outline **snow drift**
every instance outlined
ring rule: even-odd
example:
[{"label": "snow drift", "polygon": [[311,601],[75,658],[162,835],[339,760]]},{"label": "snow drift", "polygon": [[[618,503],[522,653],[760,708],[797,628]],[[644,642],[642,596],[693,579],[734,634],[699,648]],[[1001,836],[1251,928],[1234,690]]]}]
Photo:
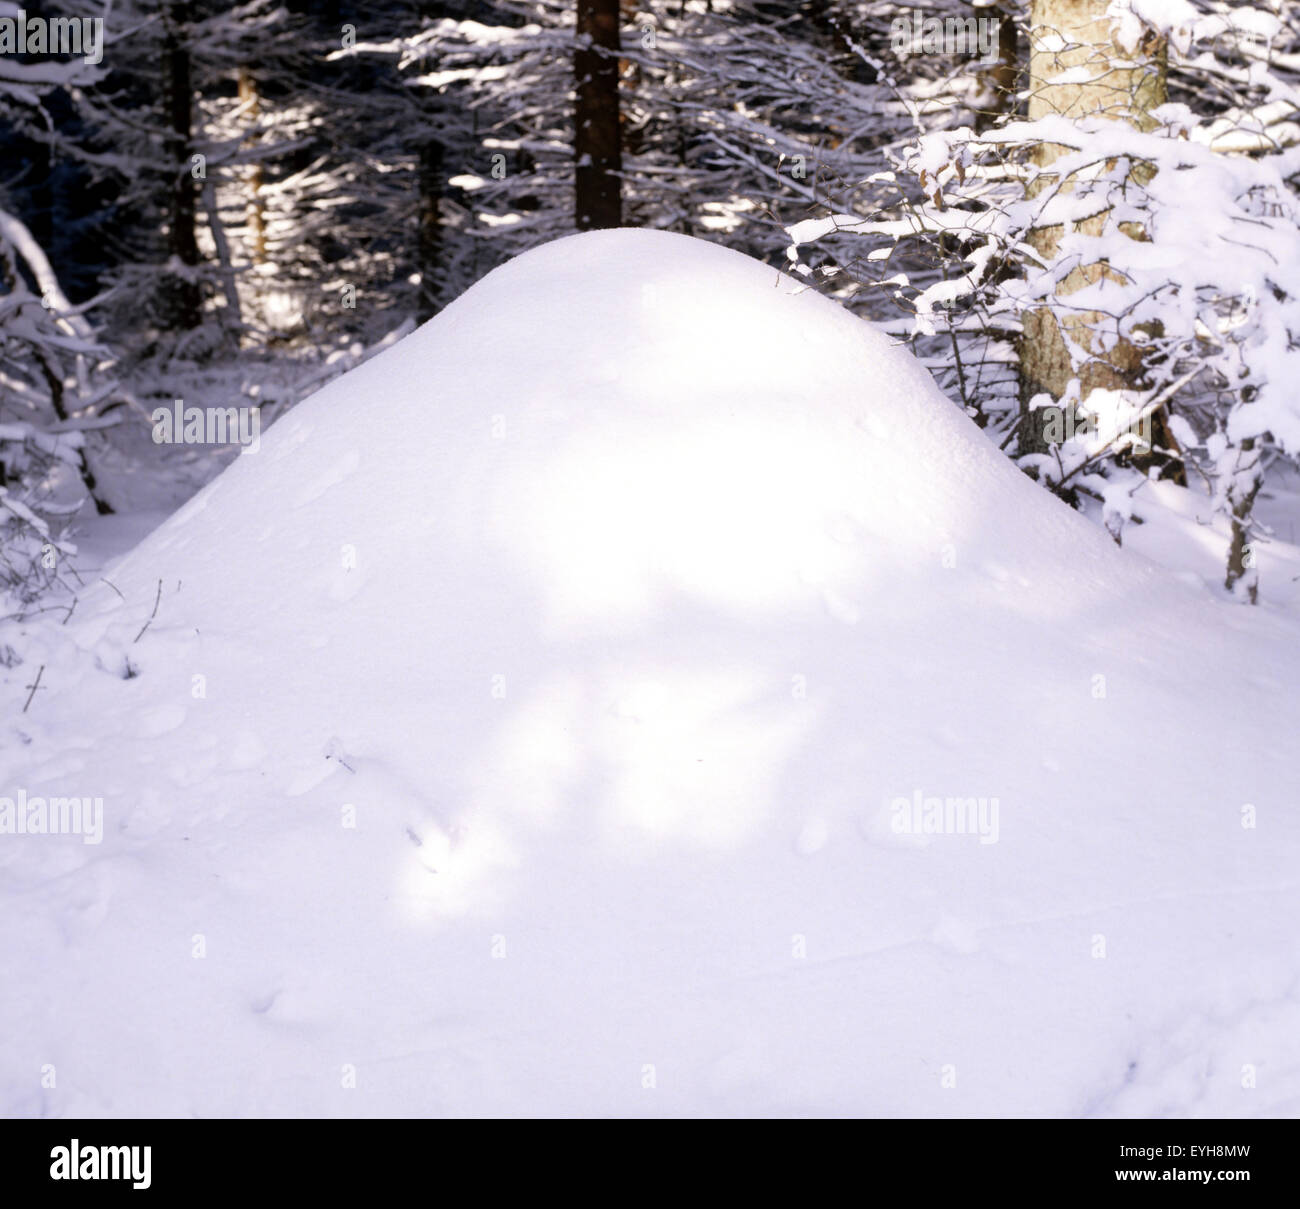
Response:
[{"label": "snow drift", "polygon": [[302,404],[89,592],[60,634],[32,635],[48,692],[5,730],[3,784],[33,793],[102,795],[106,836],[94,847],[70,837],[2,836],[0,1108],[13,1114],[455,1114],[468,1113],[1264,1114],[1300,1110],[1296,818],[1287,762],[1296,709],[1296,637],[1282,618],[1227,608],[1129,553],[1022,477],[900,348],[795,281],[733,252],[676,235],[617,230],[561,240],[501,267],[420,331]]}]

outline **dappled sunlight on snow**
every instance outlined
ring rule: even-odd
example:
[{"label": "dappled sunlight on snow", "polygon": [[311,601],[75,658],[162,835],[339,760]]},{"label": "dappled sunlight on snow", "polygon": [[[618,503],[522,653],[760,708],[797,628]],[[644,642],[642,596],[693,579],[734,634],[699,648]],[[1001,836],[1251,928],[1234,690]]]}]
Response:
[{"label": "dappled sunlight on snow", "polygon": [[577,827],[584,833],[593,825],[618,847],[635,849],[645,837],[716,847],[729,847],[752,835],[770,819],[786,762],[814,722],[816,711],[791,700],[788,686],[762,677],[753,668],[721,660],[708,666],[645,660],[626,666],[603,661],[586,673],[564,672],[545,682],[498,724],[475,779],[483,811],[507,805],[518,826],[561,830]]},{"label": "dappled sunlight on snow", "polygon": [[844,483],[857,473],[841,448],[812,433],[758,418],[649,425],[628,420],[570,439],[537,469],[504,487],[496,534],[502,545],[517,549],[542,584],[550,627],[557,631],[641,621],[652,615],[664,591],[684,592],[723,612],[751,616],[788,608],[821,587],[846,591],[864,566],[853,539],[862,522],[844,513]]}]

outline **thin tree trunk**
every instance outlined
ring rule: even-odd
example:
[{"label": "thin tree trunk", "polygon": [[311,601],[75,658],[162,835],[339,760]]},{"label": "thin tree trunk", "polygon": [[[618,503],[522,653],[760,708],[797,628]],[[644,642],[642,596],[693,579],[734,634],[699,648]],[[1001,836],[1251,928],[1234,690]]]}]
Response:
[{"label": "thin tree trunk", "polygon": [[1254,501],[1262,485],[1260,454],[1257,450],[1255,438],[1244,438],[1241,443],[1237,459],[1237,466],[1229,490],[1231,537],[1225,584],[1228,591],[1234,591],[1242,583],[1249,603],[1256,604],[1258,600],[1258,584],[1253,562],[1248,556],[1249,537]]},{"label": "thin tree trunk", "polygon": [[621,187],[620,175],[622,170],[618,64],[620,41],[618,0],[577,0],[577,47],[573,56],[576,91],[574,148],[575,158],[575,224],[578,231],[618,227],[622,222]]},{"label": "thin tree trunk", "polygon": [[209,176],[204,183],[202,195],[220,274],[226,303],[223,326],[237,349],[241,345],[244,328],[241,304],[239,299],[237,281],[228,240],[220,217],[215,184]]},{"label": "thin tree trunk", "polygon": [[442,241],[440,225],[440,203],[445,186],[445,149],[441,140],[432,133],[419,147],[417,183],[418,192],[417,213],[417,266],[420,282],[417,304],[417,319],[421,324],[433,317],[441,307]]},{"label": "thin tree trunk", "polygon": [[[163,51],[168,125],[167,140],[170,179],[169,202],[169,252],[190,270],[199,265],[197,234],[197,203],[190,161],[192,137],[192,70],[188,23],[191,15],[190,4],[183,0],[166,6]],[[201,294],[197,280],[188,275],[175,281],[175,315],[177,327],[191,331],[201,323]]]},{"label": "thin tree trunk", "polygon": [[[249,248],[251,261],[255,265],[263,264],[266,259],[266,231],[264,201],[262,197],[263,171],[261,163],[256,161],[248,166],[246,179],[249,192],[249,198],[246,209],[246,220],[249,231]],[[260,97],[255,79],[247,68],[240,68],[238,76],[238,94],[244,120],[251,127],[256,127],[260,118]],[[251,147],[251,136],[245,140],[245,147]]]}]

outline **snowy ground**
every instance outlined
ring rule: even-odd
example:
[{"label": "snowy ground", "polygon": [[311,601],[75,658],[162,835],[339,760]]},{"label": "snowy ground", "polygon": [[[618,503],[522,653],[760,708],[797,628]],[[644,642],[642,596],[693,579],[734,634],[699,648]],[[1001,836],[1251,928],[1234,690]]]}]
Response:
[{"label": "snowy ground", "polygon": [[[103,797],[104,838],[0,834],[0,1112],[12,1115],[480,1114],[1293,1115],[1300,1113],[1300,829],[1293,755],[1300,691],[1297,549],[1278,539],[1262,555],[1263,604],[1246,609],[1217,591],[1223,546],[1185,493],[1162,522],[1128,528],[1126,550],[1022,476],[901,351],[833,304],[739,254],[674,235],[622,230],[553,243],[500,268],[434,321],[286,415],[243,457],[89,588],[69,620],[0,628],[23,662],[5,672],[0,794]],[[979,834],[910,834],[897,800],[975,799]],[[100,566],[135,536],[121,521],[90,533],[84,566]],[[1268,502],[1281,540],[1296,513],[1286,480]]]}]

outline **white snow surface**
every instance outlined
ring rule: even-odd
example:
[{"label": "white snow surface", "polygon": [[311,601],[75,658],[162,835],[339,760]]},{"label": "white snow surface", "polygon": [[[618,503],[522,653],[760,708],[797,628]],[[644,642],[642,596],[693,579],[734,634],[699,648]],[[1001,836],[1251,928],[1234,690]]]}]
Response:
[{"label": "white snow surface", "polygon": [[[680,236],[627,229],[562,239],[499,268],[426,326],[304,402],[82,596],[71,619],[23,627],[24,664],[5,672],[0,794],[103,796],[104,838],[0,835],[0,1110],[8,1115],[1292,1115],[1300,1113],[1300,831],[1294,763],[1300,633],[1288,614],[1227,604],[1126,549],[1022,476],[939,391],[906,351],[794,280],[731,251]],[[899,834],[889,803],[915,796],[997,799],[996,843],[972,834]],[[19,713],[39,664],[43,685]]]}]

